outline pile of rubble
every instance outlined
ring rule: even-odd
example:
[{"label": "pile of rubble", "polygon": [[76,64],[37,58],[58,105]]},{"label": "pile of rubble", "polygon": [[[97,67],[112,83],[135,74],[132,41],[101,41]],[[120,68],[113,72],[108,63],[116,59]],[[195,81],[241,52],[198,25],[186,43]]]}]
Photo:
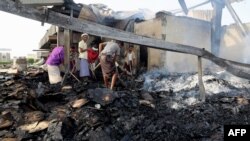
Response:
[{"label": "pile of rubble", "polygon": [[[240,90],[230,82],[214,77],[210,74],[204,76],[205,86],[216,85],[227,87],[229,91],[220,91],[215,94],[208,90],[209,95],[206,98],[206,102],[202,103],[198,100],[198,86],[195,81],[196,74],[168,75],[164,75],[160,73],[156,75],[147,74],[146,77],[130,82],[133,87],[126,88],[120,87],[115,91],[111,91],[101,87],[101,82],[94,82],[86,86],[77,82],[73,79],[66,82],[64,87],[57,85],[49,85],[47,73],[35,70],[25,74],[18,74],[13,76],[9,79],[3,79],[0,83],[0,140],[6,141],[27,140],[44,140],[48,141],[61,140],[77,140],[104,141],[119,140],[123,141],[136,140],[199,140],[203,139],[214,140],[223,140],[223,125],[228,124],[250,124],[250,113],[249,100],[247,96],[249,82]],[[177,87],[177,82],[182,83],[181,79],[189,82]],[[163,88],[161,82],[167,83]],[[150,82],[148,78],[155,80]],[[148,82],[152,83],[149,86]]]}]

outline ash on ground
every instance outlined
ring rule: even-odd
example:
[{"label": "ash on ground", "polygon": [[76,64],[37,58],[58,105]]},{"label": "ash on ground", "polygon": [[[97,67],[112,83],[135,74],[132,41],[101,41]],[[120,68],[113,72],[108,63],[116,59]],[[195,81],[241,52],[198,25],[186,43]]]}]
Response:
[{"label": "ash on ground", "polygon": [[102,81],[98,82],[94,82],[88,85],[79,83],[72,78],[66,79],[65,86],[57,85],[49,85],[47,73],[39,70],[28,70],[28,73],[11,75],[4,73],[0,74],[0,134],[0,140],[32,140],[36,141],[39,140],[50,141],[59,140],[82,141],[86,140],[95,141],[109,141],[118,140],[122,141],[167,140],[223,140],[223,125],[228,124],[249,124],[250,120],[249,91],[250,83],[246,80],[242,80],[231,77],[226,77],[225,72],[215,73],[217,74],[205,73],[203,79],[206,91],[206,101],[203,103],[199,101],[199,91],[197,73],[183,74],[171,74],[164,71],[149,72],[136,79],[127,80],[132,87],[125,88],[119,85],[116,91],[111,91],[101,87]]}]

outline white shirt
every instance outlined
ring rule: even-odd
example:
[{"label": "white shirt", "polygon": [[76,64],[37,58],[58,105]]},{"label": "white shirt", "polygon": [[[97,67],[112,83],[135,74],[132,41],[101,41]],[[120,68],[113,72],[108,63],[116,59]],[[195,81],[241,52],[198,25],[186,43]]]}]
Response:
[{"label": "white shirt", "polygon": [[87,51],[81,52],[80,53],[80,48],[84,49],[83,50],[87,49],[87,45],[86,42],[85,42],[82,40],[81,40],[78,45],[79,58],[87,59]]},{"label": "white shirt", "polygon": [[129,53],[128,56],[128,60],[131,61],[132,61],[132,53]]},{"label": "white shirt", "polygon": [[136,58],[135,56],[135,53],[132,51],[133,52],[128,52],[127,56],[126,57],[126,62],[129,63],[130,61],[134,61],[132,60]]},{"label": "white shirt", "polygon": [[105,54],[114,56],[114,54],[118,55],[119,57],[120,53],[120,48],[118,44],[113,42],[105,42],[107,43],[105,47],[104,48],[101,53],[105,53]]}]

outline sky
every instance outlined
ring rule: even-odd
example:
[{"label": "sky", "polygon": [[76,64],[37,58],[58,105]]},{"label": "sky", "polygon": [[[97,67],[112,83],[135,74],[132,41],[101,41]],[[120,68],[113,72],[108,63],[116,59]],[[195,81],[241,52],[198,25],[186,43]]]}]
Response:
[{"label": "sky", "polygon": [[[0,25],[0,48],[9,48],[12,50],[11,57],[18,56],[25,56],[30,53],[36,53],[31,50],[39,48],[39,42],[43,36],[46,32],[50,25],[46,24],[42,27],[40,22],[24,18],[10,14],[0,11],[0,16],[1,20]],[[101,3],[106,5],[110,8],[115,11],[125,11],[143,9],[147,9],[153,12],[164,10],[169,11],[181,8],[177,0],[73,0],[77,3],[92,4],[97,3]],[[243,22],[250,22],[250,14],[246,11],[249,11],[250,4],[250,0],[244,0],[244,1],[237,3],[232,4],[235,10]],[[223,25],[232,23],[234,22],[230,15],[224,7],[222,21]],[[186,0],[187,6],[188,8],[194,5],[202,2],[207,0]],[[211,4],[206,4],[208,5],[196,8],[199,9],[211,9]]]}]

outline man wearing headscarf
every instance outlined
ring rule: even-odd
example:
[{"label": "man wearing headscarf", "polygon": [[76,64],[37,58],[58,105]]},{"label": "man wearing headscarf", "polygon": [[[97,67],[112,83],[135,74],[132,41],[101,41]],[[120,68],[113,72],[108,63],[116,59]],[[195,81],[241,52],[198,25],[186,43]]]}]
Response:
[{"label": "man wearing headscarf", "polygon": [[87,52],[87,42],[89,38],[88,34],[85,33],[81,35],[81,40],[78,45],[78,49],[80,61],[80,77],[85,81],[87,81],[89,76],[90,76],[89,67],[89,65],[87,59],[88,59]]}]

